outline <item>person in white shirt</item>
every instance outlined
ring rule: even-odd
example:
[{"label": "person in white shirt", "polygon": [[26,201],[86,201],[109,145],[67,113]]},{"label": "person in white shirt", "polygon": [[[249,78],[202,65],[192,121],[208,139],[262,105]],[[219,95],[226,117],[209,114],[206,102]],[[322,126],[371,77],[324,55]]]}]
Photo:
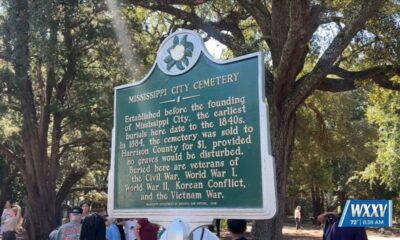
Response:
[{"label": "person in white shirt", "polygon": [[296,225],[296,230],[300,229],[301,228],[300,224],[301,218],[301,207],[299,206],[297,206],[294,212],[294,216]]},{"label": "person in white shirt", "polygon": [[16,204],[11,208],[6,208],[5,211],[2,216],[2,221],[1,230],[3,237],[4,240],[9,239],[15,239],[15,237],[17,226],[21,216],[21,207],[17,204]]},{"label": "person in white shirt", "polygon": [[136,240],[136,236],[134,232],[134,229],[137,224],[137,220],[133,219],[129,219],[129,220],[125,222],[125,229],[124,227],[125,232],[126,240]]}]

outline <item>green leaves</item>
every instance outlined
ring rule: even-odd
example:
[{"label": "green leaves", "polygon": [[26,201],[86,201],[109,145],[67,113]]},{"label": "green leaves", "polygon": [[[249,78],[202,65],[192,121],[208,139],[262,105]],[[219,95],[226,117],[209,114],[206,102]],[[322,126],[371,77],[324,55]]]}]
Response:
[{"label": "green leaves", "polygon": [[398,191],[400,188],[400,112],[400,96],[399,92],[384,90],[376,87],[369,96],[369,104],[367,112],[368,121],[377,126],[378,138],[372,142],[377,151],[377,156],[376,160],[369,164],[368,168],[364,172],[364,178],[371,180],[376,179],[385,184],[392,190]]}]

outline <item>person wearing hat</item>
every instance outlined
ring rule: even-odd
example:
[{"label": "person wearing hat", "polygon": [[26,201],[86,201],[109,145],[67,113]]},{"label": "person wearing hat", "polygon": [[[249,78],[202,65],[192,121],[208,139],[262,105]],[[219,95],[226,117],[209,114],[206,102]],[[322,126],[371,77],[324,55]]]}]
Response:
[{"label": "person wearing hat", "polygon": [[57,240],[78,240],[80,239],[81,225],[82,212],[82,208],[81,208],[77,206],[72,208],[69,214],[70,222],[62,225],[59,229],[56,239]]}]

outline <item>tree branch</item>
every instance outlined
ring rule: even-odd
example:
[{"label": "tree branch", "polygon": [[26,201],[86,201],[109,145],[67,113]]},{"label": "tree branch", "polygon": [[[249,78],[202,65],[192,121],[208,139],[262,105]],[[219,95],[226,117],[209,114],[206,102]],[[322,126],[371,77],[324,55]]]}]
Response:
[{"label": "tree branch", "polygon": [[65,199],[69,193],[73,185],[75,185],[87,172],[87,167],[89,166],[85,166],[85,168],[77,169],[71,169],[71,171],[66,175],[65,179],[56,196],[56,206],[61,206],[62,203]]},{"label": "tree branch", "polygon": [[60,149],[62,147],[68,147],[70,148],[84,145],[88,145],[96,143],[109,143],[111,142],[107,139],[95,139],[91,138],[90,140],[86,138],[82,138],[71,142],[63,144],[60,145]]},{"label": "tree branch", "polygon": [[14,162],[15,162],[20,169],[24,169],[23,161],[24,159],[20,157],[9,148],[2,144],[0,144],[0,155],[4,156],[6,161],[7,165],[11,165],[13,161]]},{"label": "tree branch", "polygon": [[271,103],[272,101],[273,94],[274,78],[273,74],[270,72],[268,68],[265,68],[265,91],[268,102]]},{"label": "tree branch", "polygon": [[263,34],[263,36],[268,45],[270,45],[271,33],[271,14],[263,3],[259,0],[257,0],[250,2],[246,0],[238,0],[238,3],[249,12],[254,19],[258,25],[260,29]]},{"label": "tree branch", "polygon": [[372,79],[372,80],[377,84],[382,87],[387,89],[400,91],[400,83],[396,83],[390,80],[388,77],[384,76],[380,77],[381,76],[377,76]]},{"label": "tree branch", "polygon": [[[212,1],[210,0],[159,0],[158,2],[163,5],[171,4],[174,5],[200,5]],[[140,3],[141,2],[145,3],[148,1],[136,1]]]},{"label": "tree branch", "polygon": [[377,13],[385,1],[378,0],[364,1],[361,9],[354,17],[352,21],[341,30],[321,57],[312,71],[299,80],[294,90],[286,100],[284,105],[286,114],[288,115],[292,114],[303,101],[311,94],[313,90],[317,88],[324,79],[331,69],[336,60],[348,45],[356,34],[356,33],[360,31],[368,20]]},{"label": "tree branch", "polygon": [[320,17],[321,14],[324,10],[324,6],[320,5],[316,4],[318,5],[313,5],[313,6],[310,11],[309,22],[310,29],[309,32],[309,39],[311,39],[312,35],[313,35],[320,25],[324,24]]},{"label": "tree branch", "polygon": [[339,92],[350,91],[356,89],[356,88],[355,84],[353,80],[345,79],[339,79],[329,78],[325,78],[318,87],[317,89],[323,91],[335,92]]},{"label": "tree branch", "polygon": [[290,4],[290,25],[287,39],[283,48],[280,60],[276,70],[274,89],[275,102],[279,105],[282,102],[278,99],[284,99],[292,88],[297,74],[304,64],[304,57],[308,49],[307,47],[307,43],[309,39],[309,1],[305,0],[292,0]]},{"label": "tree branch", "polygon": [[378,42],[379,38],[377,37],[374,38],[374,39],[367,43],[360,46],[356,49],[350,52],[351,53],[346,56],[343,56],[343,55],[338,59],[336,65],[339,66],[340,64],[341,63],[345,61],[351,63],[353,56],[356,56],[366,48]]},{"label": "tree branch", "polygon": [[337,92],[349,91],[356,89],[355,81],[371,80],[375,83],[382,87],[387,89],[396,90],[400,91],[400,83],[395,82],[390,80],[393,76],[400,76],[400,67],[396,67],[390,65],[386,66],[375,67],[361,71],[351,71],[343,69],[339,67],[334,67],[330,73],[330,74],[334,74],[340,77],[340,79],[330,78],[325,78],[318,87],[317,89],[324,91]]},{"label": "tree branch", "polygon": [[82,191],[86,192],[95,190],[99,192],[107,192],[107,187],[91,186],[84,186],[82,187],[72,188],[69,193],[75,192]]},{"label": "tree branch", "polygon": [[303,104],[314,112],[318,123],[321,130],[320,135],[320,140],[322,141],[326,138],[326,134],[327,126],[325,122],[324,117],[322,113],[314,103],[310,102],[305,102],[305,104]]},{"label": "tree branch", "polygon": [[[230,49],[239,53],[246,51],[244,37],[239,27],[240,12],[233,12],[223,19],[217,22],[206,21],[192,12],[188,12],[171,6],[167,4],[162,4],[158,1],[145,1],[129,0],[130,3],[134,4],[153,11],[160,11],[174,16],[182,20],[186,19],[190,19],[191,27],[204,30],[207,33],[212,37],[230,48]],[[223,32],[230,32],[232,35],[228,33],[226,34]]]},{"label": "tree branch", "polygon": [[271,27],[271,37],[272,37],[270,46],[273,65],[275,68],[279,65],[281,57],[282,51],[286,42],[288,34],[289,28],[289,10],[290,0],[272,0]]},{"label": "tree branch", "polygon": [[333,67],[329,73],[330,74],[334,74],[340,77],[344,78],[348,78],[354,80],[359,80],[368,78],[372,78],[380,76],[392,77],[396,75],[400,75],[400,67],[396,67],[391,65],[387,65],[383,66],[378,66],[363,70],[359,71],[351,71],[338,67]]},{"label": "tree branch", "polygon": [[75,147],[88,146],[95,143],[110,143],[110,140],[106,139],[90,139],[92,140],[84,139],[78,139],[74,141],[69,143],[62,144],[59,146],[60,150],[56,158],[59,159],[70,149]]},{"label": "tree branch", "polygon": [[[78,53],[76,47],[74,43],[74,38],[72,34],[73,30],[71,27],[72,23],[73,9],[76,6],[70,6],[70,8],[66,8],[64,15],[64,26],[65,28],[63,32],[64,41],[66,52],[66,56],[67,64],[65,72],[63,74],[61,81],[56,84],[55,89],[55,98],[58,104],[63,108],[68,97],[67,93],[69,88],[71,88],[73,82],[76,76],[77,68],[77,63]],[[62,122],[64,119],[64,115],[61,110],[59,110],[54,112],[53,117],[52,142],[51,146],[50,167],[49,171],[51,174],[51,182],[56,182],[59,170],[59,148],[62,136],[63,136],[62,129]]]},{"label": "tree branch", "polygon": [[207,2],[209,2],[212,0],[168,0],[166,1],[170,4],[183,5],[199,5],[203,4]]},{"label": "tree branch", "polygon": [[[50,118],[50,104],[51,102],[53,89],[56,81],[55,70],[55,58],[56,60],[55,54],[57,54],[56,48],[57,40],[57,24],[52,20],[50,27],[50,38],[48,42],[49,46],[49,54],[50,56],[47,64],[48,68],[47,74],[46,83],[43,83],[43,89],[41,99],[40,117],[39,126],[39,138],[42,144],[43,156],[47,156],[48,138]],[[41,68],[41,64],[37,67]],[[47,161],[51,158],[47,157]],[[40,69],[37,71],[41,73]],[[46,166],[50,166],[47,163]]]},{"label": "tree branch", "polygon": [[2,144],[0,144],[0,154],[4,156],[6,158],[7,162],[16,161],[18,160],[18,156],[10,149],[4,145]]},{"label": "tree branch", "polygon": [[320,19],[320,25],[325,24],[331,23],[333,22],[337,24],[339,26],[341,26],[342,20],[343,20],[342,17],[334,16],[327,16],[329,17],[324,17]]}]

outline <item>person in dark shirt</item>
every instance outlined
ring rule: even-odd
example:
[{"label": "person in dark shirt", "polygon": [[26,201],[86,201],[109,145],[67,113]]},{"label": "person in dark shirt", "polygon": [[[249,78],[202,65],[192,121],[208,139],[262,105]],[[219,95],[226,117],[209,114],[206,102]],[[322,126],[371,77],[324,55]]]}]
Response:
[{"label": "person in dark shirt", "polygon": [[318,216],[318,220],[323,226],[323,234],[322,239],[325,240],[330,240],[332,239],[331,235],[332,235],[333,224],[335,223],[339,220],[339,216],[335,209],[335,207],[328,207],[327,212],[323,213]]},{"label": "person in dark shirt", "polygon": [[246,220],[228,219],[227,223],[228,227],[228,231],[229,230],[231,234],[232,240],[246,240],[246,238],[244,236],[245,233],[247,228],[247,224]]},{"label": "person in dark shirt", "polygon": [[366,233],[365,228],[361,227],[340,227],[338,226],[338,222],[335,222],[332,227],[332,240],[368,240],[367,234]]},{"label": "person in dark shirt", "polygon": [[336,212],[335,207],[329,207],[326,212],[318,216],[318,219],[322,225],[324,223],[323,240],[369,240],[366,233],[365,228],[361,227],[339,227],[338,224],[340,219],[340,215]]},{"label": "person in dark shirt", "polygon": [[81,230],[80,239],[81,240],[105,240],[106,233],[106,229],[105,220],[103,217],[96,213],[93,214],[88,216],[84,219]]},{"label": "person in dark shirt", "polygon": [[117,219],[117,226],[120,233],[121,239],[122,240],[126,240],[124,228],[123,225],[125,224],[120,220],[122,219]]}]

